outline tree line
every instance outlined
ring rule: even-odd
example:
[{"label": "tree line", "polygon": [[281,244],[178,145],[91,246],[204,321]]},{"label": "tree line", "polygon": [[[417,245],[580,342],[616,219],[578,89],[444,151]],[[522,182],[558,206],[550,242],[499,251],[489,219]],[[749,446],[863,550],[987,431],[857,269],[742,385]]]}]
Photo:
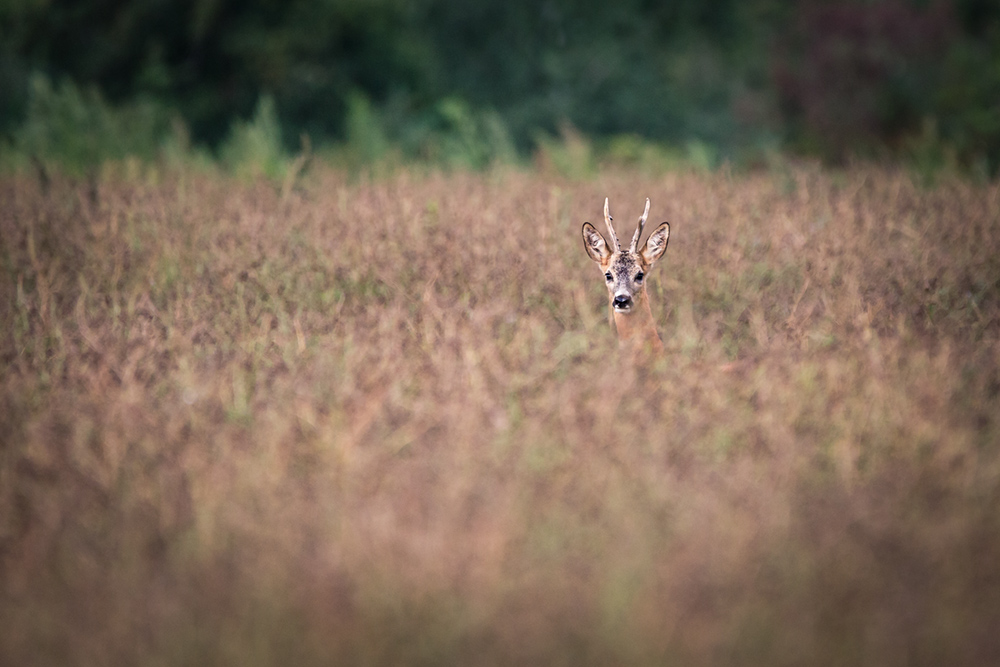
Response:
[{"label": "tree line", "polygon": [[286,146],[296,146],[305,135],[314,143],[345,141],[353,124],[375,123],[379,138],[412,151],[430,150],[427,139],[468,125],[480,134],[498,133],[514,152],[528,154],[542,139],[571,131],[595,138],[625,135],[673,146],[696,140],[725,156],[753,155],[770,149],[795,150],[838,161],[856,154],[951,160],[995,172],[1000,159],[1000,7],[989,0],[817,0],[787,4],[772,0],[615,0],[511,0],[486,4],[452,0],[24,0],[0,4],[0,131],[10,144],[29,118],[38,76],[57,89],[66,82],[115,106],[145,105],[182,120],[195,143],[215,148],[223,142],[237,120],[250,118],[265,96],[273,102]]}]

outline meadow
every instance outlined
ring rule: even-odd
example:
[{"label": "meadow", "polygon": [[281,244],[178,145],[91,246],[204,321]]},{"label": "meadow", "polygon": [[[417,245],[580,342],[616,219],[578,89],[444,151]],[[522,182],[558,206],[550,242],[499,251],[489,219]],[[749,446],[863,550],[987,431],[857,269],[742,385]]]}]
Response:
[{"label": "meadow", "polygon": [[[91,182],[23,173],[0,177],[0,661],[12,665],[941,665],[1000,663],[1000,241],[1000,184],[947,177],[917,183],[906,171],[857,165],[835,171],[798,163],[754,173],[604,170],[571,180],[542,168],[464,173],[399,169],[375,178],[322,167],[284,183],[165,168],[109,167]],[[599,223],[605,195],[627,238],[647,196],[653,201],[648,226],[671,221],[670,247],[647,281],[652,308],[667,353],[662,360],[635,365],[618,351],[602,277],[583,250],[581,223]]]}]

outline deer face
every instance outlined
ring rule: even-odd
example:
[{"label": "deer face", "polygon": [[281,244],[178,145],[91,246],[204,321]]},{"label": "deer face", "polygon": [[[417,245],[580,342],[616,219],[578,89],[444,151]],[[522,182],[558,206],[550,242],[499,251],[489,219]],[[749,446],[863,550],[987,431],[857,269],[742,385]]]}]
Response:
[{"label": "deer face", "polygon": [[584,223],[582,231],[585,248],[588,254],[601,268],[608,288],[611,305],[616,313],[626,314],[631,313],[636,302],[645,298],[645,275],[666,250],[669,234],[669,223],[664,222],[652,233],[641,249],[636,249],[649,209],[649,202],[647,198],[645,211],[640,219],[630,247],[626,250],[621,247],[613,227],[607,199],[605,203],[605,219],[613,246],[589,223]]},{"label": "deer face", "polygon": [[631,311],[635,296],[643,289],[644,271],[640,256],[636,253],[617,252],[612,255],[605,273],[605,280],[609,290],[612,306],[616,312],[627,313]]}]

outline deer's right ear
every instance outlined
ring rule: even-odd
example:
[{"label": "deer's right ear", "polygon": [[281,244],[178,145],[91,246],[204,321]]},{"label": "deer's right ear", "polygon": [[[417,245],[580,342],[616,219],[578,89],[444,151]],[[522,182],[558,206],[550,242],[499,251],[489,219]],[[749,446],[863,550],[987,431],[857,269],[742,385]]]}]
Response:
[{"label": "deer's right ear", "polygon": [[588,254],[595,262],[602,263],[608,259],[612,254],[603,236],[589,222],[585,222],[582,228],[582,232],[585,248]]}]

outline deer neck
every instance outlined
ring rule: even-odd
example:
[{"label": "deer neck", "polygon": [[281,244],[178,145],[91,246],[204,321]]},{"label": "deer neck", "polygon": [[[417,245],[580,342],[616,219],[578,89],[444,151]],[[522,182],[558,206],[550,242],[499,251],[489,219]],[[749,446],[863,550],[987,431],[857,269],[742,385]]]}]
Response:
[{"label": "deer neck", "polygon": [[633,306],[630,312],[622,313],[612,310],[620,344],[624,348],[637,352],[648,349],[657,355],[663,352],[663,346],[655,325],[645,289],[633,296]]}]

